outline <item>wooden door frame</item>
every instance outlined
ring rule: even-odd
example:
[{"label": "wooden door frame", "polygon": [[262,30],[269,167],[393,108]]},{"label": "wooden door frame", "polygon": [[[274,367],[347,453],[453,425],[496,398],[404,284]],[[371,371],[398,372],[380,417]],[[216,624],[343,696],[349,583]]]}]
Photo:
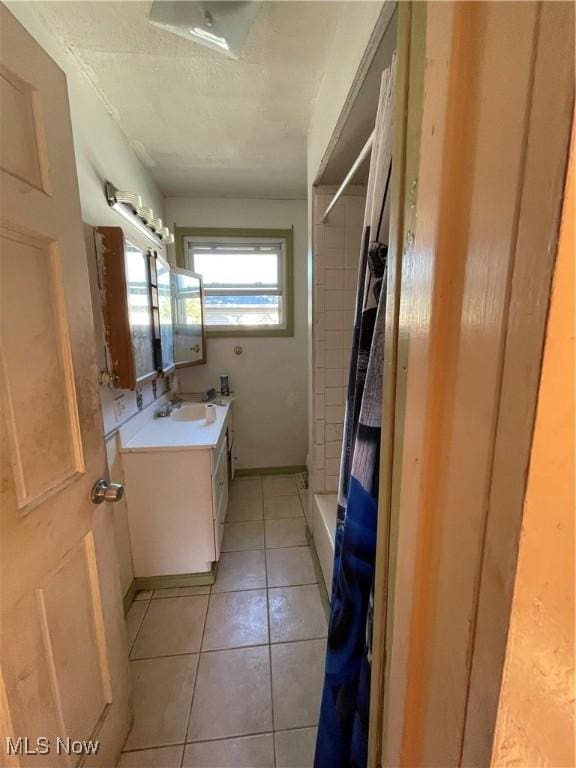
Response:
[{"label": "wooden door frame", "polygon": [[[401,4],[398,31],[398,83],[391,213],[378,542],[376,564],[372,694],[368,765],[451,765],[489,765],[502,672],[551,280],[554,264],[573,105],[573,41],[565,30],[573,28],[573,8],[569,3],[531,3],[517,5],[449,3]],[[437,361],[448,361],[458,374],[461,317],[467,268],[457,258],[468,259],[468,250],[477,248],[482,225],[489,227],[490,217],[476,223],[475,244],[468,230],[476,184],[487,183],[473,162],[496,128],[517,136],[516,166],[505,165],[508,157],[495,157],[517,186],[509,185],[510,223],[501,246],[505,285],[499,299],[503,314],[494,325],[492,351],[495,388],[484,436],[483,467],[462,466],[462,474],[469,477],[477,507],[467,543],[471,555],[461,574],[468,587],[467,604],[453,617],[460,630],[443,648],[436,634],[459,591],[445,580],[457,572],[449,567],[463,516],[454,499],[438,508],[434,502],[447,500],[430,475],[432,432],[453,415],[445,389],[458,385],[444,381]],[[485,86],[494,89],[496,61],[479,66],[479,54],[499,57],[504,70],[518,77],[520,120],[513,111],[502,116],[502,125],[477,122],[474,108],[486,109]],[[415,308],[429,312],[427,335],[414,335],[409,314],[423,273],[430,306]],[[517,59],[507,59],[503,38],[494,37],[494,15],[500,6],[504,30],[519,23]],[[442,711],[435,705],[433,694],[442,678],[446,688]],[[457,166],[463,152],[471,162],[471,172],[464,176]],[[454,436],[446,431],[438,441],[448,454]],[[426,35],[426,73],[421,59],[416,53]],[[487,216],[499,214],[486,200]],[[494,153],[502,152],[503,143],[494,142]],[[468,94],[468,83],[479,90]]]}]

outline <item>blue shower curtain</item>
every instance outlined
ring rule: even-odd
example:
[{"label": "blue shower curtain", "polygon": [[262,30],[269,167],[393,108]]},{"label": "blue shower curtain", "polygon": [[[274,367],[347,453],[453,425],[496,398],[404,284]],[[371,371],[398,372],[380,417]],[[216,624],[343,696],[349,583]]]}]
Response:
[{"label": "blue shower curtain", "polygon": [[[368,724],[369,720],[373,590],[376,542],[385,318],[387,241],[383,221],[391,171],[390,141],[388,137],[378,159],[374,158],[370,173],[381,176],[372,186],[373,200],[372,213],[365,228],[360,266],[339,484],[334,566],[325,674],[314,768],[365,768],[367,761]],[[389,92],[392,87],[392,76],[385,81]],[[389,121],[382,131],[390,130]],[[385,110],[385,117],[390,121],[390,115]]]}]

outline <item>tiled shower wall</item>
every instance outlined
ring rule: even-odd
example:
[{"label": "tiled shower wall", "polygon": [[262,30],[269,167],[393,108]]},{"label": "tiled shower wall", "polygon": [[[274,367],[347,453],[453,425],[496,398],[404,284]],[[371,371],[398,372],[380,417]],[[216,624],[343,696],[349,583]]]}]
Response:
[{"label": "tiled shower wall", "polygon": [[362,187],[350,187],[339,200],[325,223],[320,221],[333,196],[334,189],[321,186],[314,188],[312,250],[313,256],[312,341],[312,438],[310,487],[313,492],[337,491],[353,326],[366,190]]}]

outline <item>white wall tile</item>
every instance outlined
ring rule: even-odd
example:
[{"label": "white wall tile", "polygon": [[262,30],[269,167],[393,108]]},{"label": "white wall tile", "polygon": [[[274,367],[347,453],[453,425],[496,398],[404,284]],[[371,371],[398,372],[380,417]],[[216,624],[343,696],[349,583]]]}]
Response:
[{"label": "white wall tile", "polygon": [[[342,371],[338,368],[339,369],[325,369],[325,386],[341,386]],[[323,386],[322,393],[325,393],[325,388]]]},{"label": "white wall tile", "polygon": [[342,308],[345,310],[355,310],[356,300],[356,290],[347,290],[342,292],[343,296],[343,304]]},{"label": "white wall tile", "polygon": [[327,387],[325,390],[325,405],[343,405],[345,401],[345,389],[342,387]]},{"label": "white wall tile", "polygon": [[322,251],[323,261],[323,265],[328,269],[345,269],[345,250],[342,246],[337,248],[327,248]]},{"label": "white wall tile", "polygon": [[344,339],[344,331],[339,331],[331,330],[325,332],[325,346],[326,350],[333,349],[344,349],[346,345]]},{"label": "white wall tile", "polygon": [[326,442],[324,446],[324,458],[335,458],[340,459],[342,448],[341,441],[334,441],[332,442]]},{"label": "white wall tile", "polygon": [[[324,288],[321,286],[316,286],[314,290],[314,312],[323,312],[325,308],[325,299]],[[347,307],[343,306],[342,308],[344,309]]]},{"label": "white wall tile", "polygon": [[312,491],[323,491],[327,490],[325,484],[325,475],[323,469],[319,469],[315,468],[312,474]]},{"label": "white wall tile", "polygon": [[343,424],[325,424],[324,435],[325,442],[341,441],[343,432]]},{"label": "white wall tile", "polygon": [[325,330],[344,330],[344,312],[341,310],[334,310],[332,311],[325,311],[324,315],[325,319]]},{"label": "white wall tile", "polygon": [[330,369],[337,368],[341,369],[344,364],[343,360],[344,352],[343,350],[328,350],[325,354],[325,366]]},{"label": "white wall tile", "polygon": [[335,458],[331,458],[329,459],[325,459],[324,468],[327,476],[330,475],[339,475],[340,465],[339,459]]},{"label": "white wall tile", "polygon": [[316,491],[337,490],[349,365],[352,344],[358,268],[361,252],[365,203],[365,198],[357,195],[344,195],[331,212],[328,223],[321,224],[320,219],[332,197],[321,189],[314,191],[313,210],[314,221],[313,238],[314,297],[313,310],[314,367],[314,399],[311,417],[314,421],[314,448],[311,452],[312,465],[311,486]]},{"label": "white wall tile", "polygon": [[325,406],[324,412],[326,424],[334,424],[343,423],[344,419],[344,408],[340,405],[333,405],[331,406]]},{"label": "white wall tile", "polygon": [[358,279],[358,273],[357,269],[345,269],[344,287],[348,290],[356,290]]},{"label": "white wall tile", "polygon": [[327,491],[337,491],[339,486],[339,479],[338,475],[332,476],[326,475],[325,479],[324,486]]},{"label": "white wall tile", "polygon": [[324,297],[326,311],[343,310],[345,309],[344,304],[344,300],[347,293],[343,290],[327,290]]},{"label": "white wall tile", "polygon": [[345,283],[345,270],[339,269],[326,269],[323,282],[326,289],[343,290]]}]

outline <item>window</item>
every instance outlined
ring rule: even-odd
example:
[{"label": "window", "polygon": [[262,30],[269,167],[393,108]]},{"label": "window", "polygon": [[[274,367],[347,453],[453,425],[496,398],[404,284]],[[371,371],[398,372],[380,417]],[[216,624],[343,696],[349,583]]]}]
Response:
[{"label": "window", "polygon": [[248,335],[270,336],[279,335],[292,335],[292,230],[277,231],[273,230],[176,230],[181,250],[180,257],[186,268],[200,274],[203,278],[205,321],[208,334],[233,336]]}]

